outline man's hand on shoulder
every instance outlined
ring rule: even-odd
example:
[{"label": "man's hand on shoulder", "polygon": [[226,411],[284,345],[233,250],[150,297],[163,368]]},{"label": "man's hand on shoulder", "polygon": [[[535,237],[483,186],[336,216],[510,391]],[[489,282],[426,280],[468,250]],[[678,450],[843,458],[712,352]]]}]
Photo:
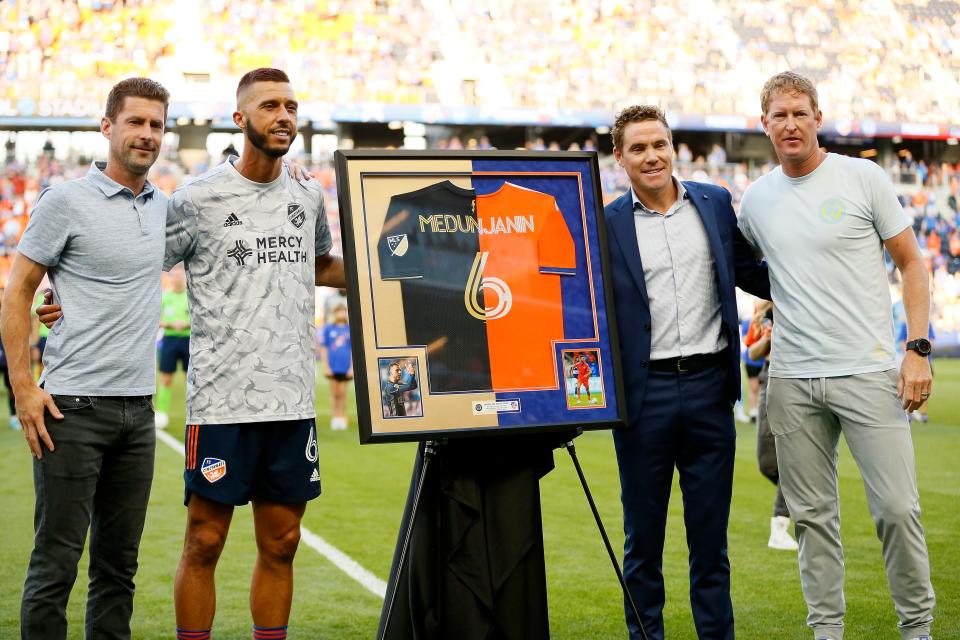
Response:
[{"label": "man's hand on shoulder", "polygon": [[283,161],[286,166],[288,171],[293,179],[301,184],[309,181],[313,179],[313,177],[306,168],[292,161],[285,159]]},{"label": "man's hand on shoulder", "polygon": [[51,328],[62,316],[62,311],[59,304],[51,304],[52,296],[51,290],[47,289],[44,294],[44,304],[38,305],[35,312],[38,317],[40,322],[44,324],[47,328]]}]

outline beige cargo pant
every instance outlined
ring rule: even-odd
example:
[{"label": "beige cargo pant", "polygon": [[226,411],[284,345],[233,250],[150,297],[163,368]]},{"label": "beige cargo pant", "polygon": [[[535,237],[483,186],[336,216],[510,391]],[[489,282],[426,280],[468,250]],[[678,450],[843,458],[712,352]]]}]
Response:
[{"label": "beige cargo pant", "polygon": [[807,624],[814,629],[814,637],[842,640],[845,609],[843,549],[841,544],[837,469],[839,436],[842,432],[864,480],[869,509],[881,542],[887,577],[903,640],[909,640],[929,634],[935,600],[930,578],[929,562],[920,515],[913,447],[909,423],[896,394],[897,370],[838,377],[803,379],[769,377],[767,395],[767,413],[771,429],[775,436],[781,487],[796,528],[802,589],[808,606]]}]

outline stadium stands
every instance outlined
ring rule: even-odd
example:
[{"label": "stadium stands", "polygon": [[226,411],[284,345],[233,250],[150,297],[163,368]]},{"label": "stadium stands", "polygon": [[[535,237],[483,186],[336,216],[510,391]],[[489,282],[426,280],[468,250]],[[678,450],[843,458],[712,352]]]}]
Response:
[{"label": "stadium stands", "polygon": [[[153,1],[69,0],[10,0],[0,5],[0,115],[97,116],[109,87],[123,75],[148,74],[173,88],[190,81],[221,97],[230,95],[236,78],[251,67],[279,66],[291,73],[303,102],[347,104],[465,104],[489,108],[530,107],[549,112],[562,108],[613,110],[628,101],[656,102],[675,113],[755,115],[762,79],[788,67],[808,75],[821,86],[825,110],[834,118],[954,124],[960,95],[960,4],[951,0],[893,0],[870,3],[818,0],[810,2],[718,0],[691,5],[680,0],[536,1],[402,0],[293,0],[285,3],[260,0],[157,0]],[[202,21],[178,19],[190,15],[202,15]]]}]

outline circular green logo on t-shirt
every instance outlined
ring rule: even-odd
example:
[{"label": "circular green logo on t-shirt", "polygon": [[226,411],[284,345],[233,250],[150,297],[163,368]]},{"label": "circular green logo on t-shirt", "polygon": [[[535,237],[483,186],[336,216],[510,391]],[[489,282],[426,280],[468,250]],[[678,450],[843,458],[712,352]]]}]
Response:
[{"label": "circular green logo on t-shirt", "polygon": [[845,214],[844,204],[841,198],[834,197],[826,200],[821,203],[819,210],[819,216],[821,220],[829,224],[836,224],[841,221]]}]

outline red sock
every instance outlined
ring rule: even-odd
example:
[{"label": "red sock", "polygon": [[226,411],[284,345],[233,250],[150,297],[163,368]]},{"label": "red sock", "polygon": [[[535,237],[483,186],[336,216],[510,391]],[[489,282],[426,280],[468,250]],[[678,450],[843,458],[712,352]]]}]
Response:
[{"label": "red sock", "polygon": [[286,640],[287,636],[287,626],[273,627],[260,627],[256,625],[253,625],[253,640]]}]

